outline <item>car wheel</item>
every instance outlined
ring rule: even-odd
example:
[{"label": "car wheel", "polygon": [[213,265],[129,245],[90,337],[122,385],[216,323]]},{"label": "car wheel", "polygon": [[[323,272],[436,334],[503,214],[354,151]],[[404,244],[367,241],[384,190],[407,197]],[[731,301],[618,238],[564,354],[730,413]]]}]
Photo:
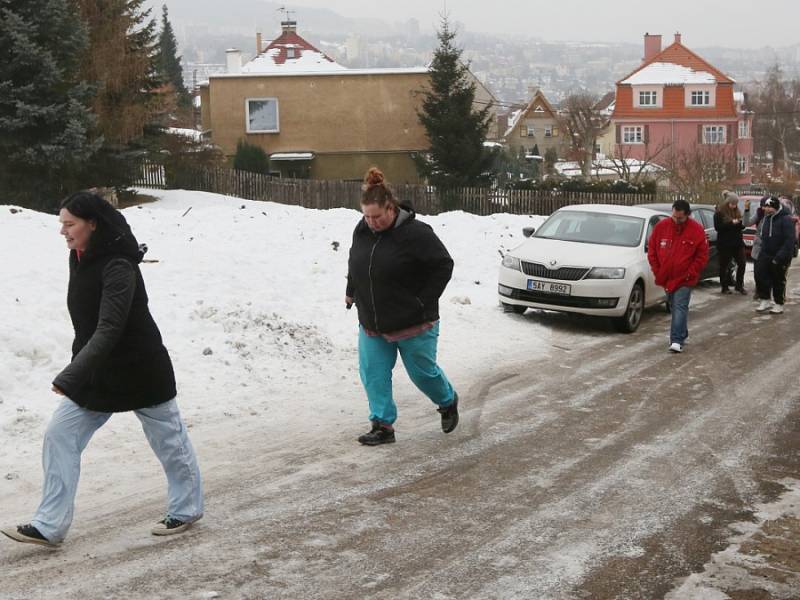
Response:
[{"label": "car wheel", "polygon": [[512,312],[520,315],[525,313],[528,307],[525,306],[508,304],[506,303],[501,303],[503,308],[504,312]]},{"label": "car wheel", "polygon": [[615,327],[620,331],[626,333],[632,333],[636,331],[641,321],[644,308],[644,290],[642,284],[637,282],[633,287],[630,295],[625,313],[620,317],[614,319]]}]

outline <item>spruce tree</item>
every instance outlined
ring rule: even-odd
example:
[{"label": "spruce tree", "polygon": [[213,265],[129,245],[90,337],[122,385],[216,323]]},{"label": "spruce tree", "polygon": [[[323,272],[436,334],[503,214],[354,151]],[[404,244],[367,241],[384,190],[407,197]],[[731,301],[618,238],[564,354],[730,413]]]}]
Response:
[{"label": "spruce tree", "polygon": [[491,105],[475,108],[475,83],[467,67],[461,60],[462,50],[454,45],[456,35],[445,16],[437,36],[440,44],[435,51],[430,68],[430,86],[421,91],[423,104],[417,112],[419,120],[426,130],[430,145],[429,151],[417,160],[418,171],[433,184],[443,188],[480,185],[488,182],[494,155],[483,146],[491,119]]},{"label": "spruce tree", "polygon": [[158,43],[157,69],[163,83],[172,85],[177,95],[179,104],[183,106],[187,105],[191,99],[183,81],[181,58],[177,53],[177,41],[169,19],[167,5],[162,5],[162,14],[161,30]]},{"label": "spruce tree", "polygon": [[87,43],[87,33],[69,0],[2,0],[0,4],[0,99],[0,194],[4,201],[41,209],[55,209],[61,198],[80,184],[82,170],[100,145],[90,134],[94,119],[89,107],[92,99],[92,87],[79,79],[80,61]]}]

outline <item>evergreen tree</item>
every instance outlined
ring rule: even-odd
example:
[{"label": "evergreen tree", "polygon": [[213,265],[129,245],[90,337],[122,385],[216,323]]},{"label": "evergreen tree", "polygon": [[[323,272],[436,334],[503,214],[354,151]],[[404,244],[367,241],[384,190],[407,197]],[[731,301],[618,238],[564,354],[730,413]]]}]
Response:
[{"label": "evergreen tree", "polygon": [[239,139],[233,161],[233,168],[236,170],[249,171],[249,172],[265,174],[269,172],[269,159],[265,151],[259,146],[251,144]]},{"label": "evergreen tree", "polygon": [[97,117],[97,128],[107,145],[122,146],[142,137],[145,126],[152,122],[159,109],[158,97],[154,92],[160,85],[155,69],[156,43],[155,22],[148,19],[151,10],[142,10],[143,0],[75,0],[89,32],[89,44],[81,71],[82,78],[89,82],[96,82],[97,91],[93,105],[93,110]]},{"label": "evergreen tree", "polygon": [[426,129],[430,145],[429,153],[417,159],[418,171],[433,184],[444,188],[479,185],[488,181],[494,155],[483,146],[491,117],[491,106],[486,106],[477,111],[475,107],[475,83],[461,58],[462,50],[454,45],[456,33],[451,30],[446,15],[437,34],[439,45],[435,51],[430,69],[430,86],[422,92],[422,105],[418,113],[419,120]]},{"label": "evergreen tree", "polygon": [[184,106],[190,103],[191,99],[183,81],[181,62],[181,57],[177,55],[177,41],[171,24],[169,20],[167,5],[162,5],[162,13],[161,32],[159,36],[158,45],[157,70],[163,83],[172,85],[178,98],[178,104]]},{"label": "evergreen tree", "polygon": [[91,86],[79,79],[80,61],[87,44],[87,32],[68,0],[2,0],[0,4],[0,103],[0,194],[5,201],[42,209],[54,209],[62,197],[79,185],[82,171],[100,144],[89,135],[95,121],[89,107],[93,91]]}]

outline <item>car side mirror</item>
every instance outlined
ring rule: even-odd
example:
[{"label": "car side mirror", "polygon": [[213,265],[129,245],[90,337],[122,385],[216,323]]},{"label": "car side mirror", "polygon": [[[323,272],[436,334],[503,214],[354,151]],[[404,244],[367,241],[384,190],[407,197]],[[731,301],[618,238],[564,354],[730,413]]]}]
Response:
[{"label": "car side mirror", "polygon": [[523,235],[526,237],[531,237],[535,231],[535,227],[524,227],[522,231],[523,231]]}]

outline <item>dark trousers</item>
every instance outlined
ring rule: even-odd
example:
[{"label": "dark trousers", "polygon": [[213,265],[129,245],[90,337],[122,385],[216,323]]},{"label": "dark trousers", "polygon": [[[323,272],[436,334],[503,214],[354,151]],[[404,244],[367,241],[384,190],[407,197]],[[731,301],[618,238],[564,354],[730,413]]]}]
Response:
[{"label": "dark trousers", "polygon": [[784,304],[788,265],[780,265],[772,263],[772,258],[761,255],[756,262],[754,272],[758,297],[763,300],[769,300],[771,295],[776,304],[782,305]]},{"label": "dark trousers", "polygon": [[734,285],[734,282],[730,280],[730,264],[732,260],[736,263],[735,289],[743,289],[746,264],[746,256],[744,246],[736,248],[726,248],[722,247],[718,248],[718,255],[720,271],[720,280],[721,286],[724,290]]}]

